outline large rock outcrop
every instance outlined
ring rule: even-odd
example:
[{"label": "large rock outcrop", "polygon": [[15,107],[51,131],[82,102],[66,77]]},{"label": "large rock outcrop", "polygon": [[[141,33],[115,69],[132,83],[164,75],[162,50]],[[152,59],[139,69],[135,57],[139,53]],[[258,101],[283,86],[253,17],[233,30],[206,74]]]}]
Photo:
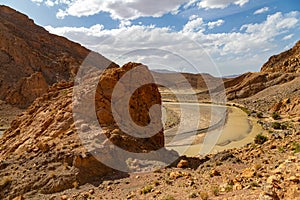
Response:
[{"label": "large rock outcrop", "polygon": [[295,46],[291,49],[277,55],[272,56],[262,67],[260,71],[265,72],[292,73],[300,73],[300,41],[298,41]]},{"label": "large rock outcrop", "polygon": [[300,97],[296,97],[292,98],[287,98],[279,102],[274,104],[270,109],[270,112],[274,112],[279,113],[282,115],[295,116],[300,116]]},{"label": "large rock outcrop", "polygon": [[80,65],[90,51],[78,44],[72,42],[64,38],[48,33],[45,29],[34,24],[34,22],[26,16],[6,6],[0,6],[0,72],[0,99],[22,108],[28,107],[33,101],[36,98],[47,92],[47,88],[53,84],[63,80],[69,80],[73,79]]},{"label": "large rock outcrop", "polygon": [[[151,75],[147,68],[134,63],[129,63],[121,68],[114,64],[103,72],[98,85],[95,99],[90,99],[95,103],[97,119],[102,127],[102,131],[98,131],[94,128],[94,124],[86,124],[81,121],[74,121],[73,114],[73,104],[72,99],[74,84],[71,82],[61,82],[48,89],[48,92],[37,99],[25,112],[12,122],[11,128],[6,131],[0,141],[0,176],[7,179],[7,183],[1,186],[0,199],[9,198],[30,192],[32,193],[39,192],[46,194],[54,193],[92,181],[116,172],[116,170],[109,167],[98,161],[95,156],[90,153],[90,146],[96,151],[104,152],[114,147],[104,145],[107,143],[100,138],[106,138],[115,145],[127,151],[136,153],[153,151],[164,147],[164,137],[162,129],[147,138],[135,138],[124,132],[117,125],[112,114],[111,107],[111,98],[112,92],[117,82],[129,71],[139,68],[143,68],[144,74],[138,77],[131,77],[133,82],[145,79],[151,80]],[[128,109],[134,122],[142,126],[146,126],[150,121],[149,108],[155,104],[161,104],[160,94],[156,85],[149,84],[137,89],[131,97]],[[98,155],[104,160],[118,159],[110,152]],[[81,131],[89,137],[89,142],[83,141],[83,138],[79,136],[78,131]],[[126,160],[117,160],[118,163],[125,166]],[[161,110],[158,111],[157,117],[161,117]],[[84,97],[90,96],[85,93]]]}]

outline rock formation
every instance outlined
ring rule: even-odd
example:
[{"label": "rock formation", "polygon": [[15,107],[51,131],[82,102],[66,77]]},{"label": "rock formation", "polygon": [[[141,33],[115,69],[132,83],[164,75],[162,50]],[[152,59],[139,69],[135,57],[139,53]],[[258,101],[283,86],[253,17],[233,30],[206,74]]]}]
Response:
[{"label": "rock formation", "polygon": [[298,41],[295,46],[291,49],[279,54],[280,55],[275,55],[271,57],[270,58],[262,67],[261,71],[264,72],[269,72],[294,73],[300,73],[300,41]]},{"label": "rock formation", "polygon": [[[158,133],[154,134],[147,138],[135,138],[122,131],[117,125],[112,114],[110,100],[114,87],[119,80],[126,72],[142,67],[145,73],[138,77],[132,77],[132,81],[138,81],[146,78],[151,79],[150,74],[147,68],[134,63],[129,63],[121,68],[115,65],[104,72],[101,76],[94,101],[96,106],[98,121],[103,128],[101,132],[96,132],[93,128],[94,124],[85,124],[80,121],[74,121],[72,111],[72,101],[73,83],[69,82],[61,82],[48,89],[48,93],[37,99],[25,112],[12,122],[11,128],[6,131],[0,141],[0,176],[8,179],[10,181],[1,188],[0,198],[17,196],[28,192],[39,191],[44,194],[48,194],[57,192],[80,185],[93,180],[116,172],[117,171],[106,166],[97,160],[87,149],[90,148],[84,145],[93,145],[95,151],[99,148],[109,149],[111,147],[105,145],[105,141],[101,141],[101,138],[107,138],[115,145],[127,151],[134,152],[148,152],[159,149],[164,147],[164,137],[162,128]],[[161,104],[160,94],[156,85],[150,84],[137,89],[131,97],[128,109],[134,122],[142,126],[146,126],[150,122],[149,111],[150,107],[156,104]],[[78,128],[91,138],[90,143],[84,143],[78,134]],[[105,157],[102,159],[118,159],[110,154],[103,153],[99,156]],[[116,160],[121,166],[123,160]],[[160,110],[156,117],[161,117]]]},{"label": "rock formation", "polygon": [[0,99],[22,108],[28,107],[32,103],[34,99],[44,94],[49,86],[62,80],[69,80],[73,78],[82,62],[90,51],[80,45],[67,40],[65,38],[50,34],[43,28],[35,25],[33,21],[26,16],[6,6],[0,6],[0,72]]},{"label": "rock formation", "polygon": [[289,98],[283,99],[283,100],[279,102],[274,104],[270,109],[270,112],[274,113],[274,112],[278,113],[282,115],[295,116],[300,116],[300,97],[295,97],[293,98]]},{"label": "rock formation", "polygon": [[257,72],[259,73],[248,73],[241,75],[241,76],[231,80],[225,81],[224,83],[226,90],[228,100],[230,100],[250,97],[261,91],[262,91],[267,88],[277,85],[283,84],[291,81],[297,76],[293,74],[271,73]]}]

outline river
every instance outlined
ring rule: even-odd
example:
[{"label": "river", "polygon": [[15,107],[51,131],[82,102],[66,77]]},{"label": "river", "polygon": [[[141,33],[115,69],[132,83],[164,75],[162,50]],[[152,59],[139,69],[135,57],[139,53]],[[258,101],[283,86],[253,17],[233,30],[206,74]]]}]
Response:
[{"label": "river", "polygon": [[[166,148],[175,150],[181,155],[192,156],[203,155],[209,153],[216,153],[223,150],[234,148],[238,148],[252,142],[256,135],[263,132],[263,130],[260,125],[256,122],[257,120],[248,116],[245,112],[238,108],[230,106],[224,106],[211,104],[193,103],[170,103],[164,102],[163,106],[176,112],[180,115],[180,111],[187,112],[189,116],[185,118],[181,118],[181,122],[180,125],[165,130],[165,134]],[[181,126],[184,128],[177,128]]]}]

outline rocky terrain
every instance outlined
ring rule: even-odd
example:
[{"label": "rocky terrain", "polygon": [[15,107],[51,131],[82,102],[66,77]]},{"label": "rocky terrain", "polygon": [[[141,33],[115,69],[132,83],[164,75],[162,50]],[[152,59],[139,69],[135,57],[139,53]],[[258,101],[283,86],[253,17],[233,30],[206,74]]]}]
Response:
[{"label": "rocky terrain", "polygon": [[273,72],[290,73],[300,73],[300,68],[299,70],[300,62],[299,63],[300,55],[300,42],[299,40],[293,48],[278,55],[272,56],[268,61],[268,62],[263,65],[261,71],[264,72],[270,72],[275,73]]},{"label": "rocky terrain", "polygon": [[[93,125],[89,124],[85,124],[81,121],[74,121],[72,113],[72,102],[73,82],[61,82],[49,88],[48,92],[34,102],[28,109],[12,122],[11,126],[4,134],[0,141],[0,177],[2,177],[0,199],[9,198],[26,193],[33,194],[37,192],[44,194],[49,194],[80,186],[88,182],[98,181],[105,176],[112,175],[118,173],[120,177],[127,175],[121,173],[102,164],[92,155],[87,150],[91,150],[86,146],[92,146],[94,151],[101,151],[98,155],[105,159],[112,159],[112,156],[122,156],[114,153],[114,151],[103,138],[108,138],[113,144],[118,146],[131,152],[146,152],[164,147],[164,139],[163,130],[160,130],[156,135],[143,139],[136,138],[128,135],[120,130],[114,121],[108,98],[111,95],[113,87],[122,75],[128,71],[139,67],[139,64],[129,63],[121,68],[115,65],[106,71],[100,79],[95,100],[98,120],[102,127],[102,132],[95,131]],[[147,110],[153,105],[161,102],[160,95],[156,85],[150,85],[138,89],[133,95],[129,104],[132,118],[143,124],[147,124],[149,120],[149,116]],[[80,131],[91,138],[88,142],[96,142],[96,144],[87,143],[78,133]],[[118,158],[119,165],[125,162],[127,158]],[[101,150],[111,149],[108,153]],[[145,72],[143,78],[149,78]],[[141,106],[136,107],[137,104]]]},{"label": "rocky terrain", "polygon": [[[183,156],[167,167],[161,167],[161,161],[177,153],[164,150],[164,133],[162,127],[160,107],[152,107],[156,104],[161,104],[161,99],[169,99],[168,93],[160,92],[155,84],[147,84],[135,90],[131,86],[153,81],[150,71],[143,65],[136,63],[129,63],[120,67],[96,53],[97,62],[88,63],[89,66],[100,64],[100,74],[92,68],[80,79],[74,80],[80,66],[90,51],[64,38],[52,35],[42,28],[37,26],[28,17],[4,6],[0,6],[0,22],[0,82],[1,116],[10,113],[9,117],[1,118],[1,123],[6,124],[12,120],[9,128],[0,139],[0,199],[75,199],[160,199],[164,200],[181,199],[257,199],[265,200],[275,199],[300,199],[300,98],[300,83],[298,59],[299,55],[299,42],[290,50],[271,58],[262,68],[261,72],[247,73],[235,78],[224,79],[224,87],[231,104],[240,107],[248,114],[256,118],[266,132],[253,138],[253,142],[239,149],[233,149],[213,154],[191,158]],[[200,100],[207,98],[209,83],[221,80],[207,75],[199,75],[183,74],[197,92]],[[152,121],[159,129],[147,138],[139,138],[129,134],[133,132],[143,133],[132,129],[134,123],[144,127],[148,126]],[[150,154],[156,162],[149,163],[141,162],[143,156],[133,158],[118,152],[116,146],[132,153],[150,153],[158,149],[163,149],[163,154]],[[103,164],[113,160],[126,172],[121,172]],[[122,117],[128,107],[123,107],[128,94],[129,119]],[[121,81],[129,71],[137,72],[129,80]],[[212,91],[220,91],[223,86],[217,85]],[[118,122],[125,126],[126,133],[120,129]],[[116,94],[112,91],[115,86],[120,87]],[[172,81],[173,74],[168,74],[168,80]],[[79,81],[85,82],[84,87],[80,87]],[[95,93],[91,93],[95,81]],[[120,108],[112,111],[112,107]],[[149,168],[154,172],[146,172]],[[19,115],[13,120],[14,115]]]},{"label": "rocky terrain", "polygon": [[43,28],[35,25],[33,21],[26,16],[6,6],[0,6],[0,68],[1,72],[0,79],[0,99],[5,101],[10,104],[23,108],[27,107],[38,97],[47,92],[48,87],[55,83],[64,80],[71,80],[75,75],[80,65],[90,51],[78,44],[69,41],[65,38],[50,34]]}]

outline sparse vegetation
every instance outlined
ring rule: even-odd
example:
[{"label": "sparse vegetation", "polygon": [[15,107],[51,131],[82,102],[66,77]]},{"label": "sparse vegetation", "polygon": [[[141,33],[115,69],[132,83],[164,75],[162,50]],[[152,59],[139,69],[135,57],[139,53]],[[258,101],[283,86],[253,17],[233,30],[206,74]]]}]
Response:
[{"label": "sparse vegetation", "polygon": [[233,189],[233,185],[229,185],[229,183],[225,188],[226,193],[227,192],[231,192]]},{"label": "sparse vegetation", "polygon": [[259,118],[263,118],[263,114],[264,113],[260,112],[258,113],[257,114],[258,119]]},{"label": "sparse vegetation", "polygon": [[212,193],[216,196],[218,196],[220,192],[219,189],[219,187],[217,186],[213,186],[212,189]]},{"label": "sparse vegetation", "polygon": [[280,153],[284,153],[285,151],[284,147],[280,147],[282,146],[278,147],[278,150]]},{"label": "sparse vegetation", "polygon": [[148,185],[146,186],[141,190],[141,194],[146,194],[152,191],[153,187],[154,186]]},{"label": "sparse vegetation", "polygon": [[261,134],[260,134],[256,135],[256,136],[254,140],[255,143],[258,144],[262,144],[266,142],[268,138],[265,136]]},{"label": "sparse vegetation", "polygon": [[282,124],[278,122],[273,122],[272,124],[272,128],[276,129],[277,130],[285,130],[289,127],[288,126],[287,124]]},{"label": "sparse vegetation", "polygon": [[189,198],[197,198],[199,196],[194,192],[193,192],[189,194]]},{"label": "sparse vegetation", "polygon": [[251,113],[251,112],[248,108],[242,107],[238,107],[248,115],[252,114]]},{"label": "sparse vegetation", "polygon": [[300,143],[296,142],[295,142],[292,144],[294,153],[299,153],[300,151]]},{"label": "sparse vegetation", "polygon": [[275,120],[277,120],[281,118],[279,114],[276,112],[275,111],[272,115],[272,118]]},{"label": "sparse vegetation", "polygon": [[271,127],[278,130],[281,129],[281,124],[278,122],[273,122]]},{"label": "sparse vegetation", "polygon": [[175,200],[175,198],[171,196],[167,196],[162,199],[164,200]]}]

